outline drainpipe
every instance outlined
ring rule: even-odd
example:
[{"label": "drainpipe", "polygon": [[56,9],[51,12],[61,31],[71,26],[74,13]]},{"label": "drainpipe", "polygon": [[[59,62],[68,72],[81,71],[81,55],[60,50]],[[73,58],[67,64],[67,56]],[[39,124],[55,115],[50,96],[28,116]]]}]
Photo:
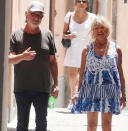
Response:
[{"label": "drainpipe", "polygon": [[112,21],[113,29],[112,38],[116,43],[117,41],[117,24],[118,14],[117,16],[118,12],[118,0],[112,0]]},{"label": "drainpipe", "polygon": [[50,9],[49,13],[50,11],[49,20],[49,29],[52,30],[52,0],[50,0],[50,7],[49,11]]}]

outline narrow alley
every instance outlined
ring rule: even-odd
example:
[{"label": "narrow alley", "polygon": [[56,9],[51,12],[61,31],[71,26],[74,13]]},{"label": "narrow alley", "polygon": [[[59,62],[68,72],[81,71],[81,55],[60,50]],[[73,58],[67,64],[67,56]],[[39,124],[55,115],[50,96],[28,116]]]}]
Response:
[{"label": "narrow alley", "polygon": [[[67,49],[63,47],[61,42],[63,34],[63,29],[65,21],[65,17],[68,12],[74,12],[75,6],[75,0],[36,0],[42,2],[45,6],[45,14],[40,25],[41,28],[45,27],[51,31],[53,35],[55,43],[56,51],[55,55],[57,60],[58,66],[58,80],[59,94],[58,98],[56,102],[57,103],[54,109],[48,109],[48,114],[47,118],[48,124],[48,131],[87,131],[87,114],[84,113],[80,114],[72,114],[68,108],[62,108],[68,106],[71,96],[71,91],[69,87],[69,83],[68,76],[69,75],[68,68],[64,66],[64,62],[65,56]],[[25,14],[27,7],[28,3],[34,0],[1,0],[0,3],[1,10],[0,14],[1,18],[0,25],[0,38],[1,42],[0,47],[0,70],[1,68],[0,77],[0,131],[16,131],[17,120],[16,116],[17,114],[17,110],[14,93],[14,66],[8,63],[8,55],[10,43],[10,34],[16,30],[24,27],[26,23],[26,18]],[[98,15],[104,16],[110,22],[112,26],[112,40],[121,48],[122,52],[122,65],[124,73],[126,89],[126,94],[127,100],[126,109],[122,110],[121,115],[113,115],[112,126],[112,131],[128,131],[128,43],[127,45],[128,37],[128,13],[126,13],[128,10],[128,0],[88,0],[89,4],[88,9],[87,7],[88,12],[94,13]],[[35,131],[35,112],[33,106],[32,106],[30,114],[29,131]],[[101,122],[101,116],[99,113],[98,126],[97,131],[102,131]],[[96,5],[95,1],[99,1]]]}]

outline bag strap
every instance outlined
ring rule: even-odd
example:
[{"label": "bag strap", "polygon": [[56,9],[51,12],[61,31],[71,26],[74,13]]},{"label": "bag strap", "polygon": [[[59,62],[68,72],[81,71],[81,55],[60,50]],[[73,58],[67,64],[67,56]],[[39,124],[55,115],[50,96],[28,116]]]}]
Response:
[{"label": "bag strap", "polygon": [[70,15],[69,20],[68,29],[69,31],[70,20],[71,22],[71,16],[73,15]]},{"label": "bag strap", "polygon": [[69,24],[70,26],[71,16],[73,15],[70,15],[69,20]]},{"label": "bag strap", "polygon": [[69,30],[70,32],[69,27],[70,23],[72,14],[70,14],[69,21],[68,28],[66,32]]}]

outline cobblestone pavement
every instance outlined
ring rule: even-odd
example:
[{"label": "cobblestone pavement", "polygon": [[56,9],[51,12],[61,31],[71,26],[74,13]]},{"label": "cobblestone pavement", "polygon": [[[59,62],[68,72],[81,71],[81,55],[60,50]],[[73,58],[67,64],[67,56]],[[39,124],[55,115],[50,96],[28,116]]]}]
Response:
[{"label": "cobblestone pavement", "polygon": [[[87,131],[87,115],[85,114],[71,114],[67,108],[56,108],[54,109],[48,109],[48,115],[47,119],[48,121],[48,131]],[[128,111],[124,110],[121,114],[117,116],[118,115],[113,115],[112,127],[112,131],[128,131]],[[29,131],[34,131],[35,125],[35,117],[34,110],[33,108],[31,109],[30,118]],[[8,131],[15,131],[16,123],[16,118],[15,120],[8,124]],[[102,131],[101,128],[101,124],[100,113],[99,116],[98,127],[97,131]]]}]

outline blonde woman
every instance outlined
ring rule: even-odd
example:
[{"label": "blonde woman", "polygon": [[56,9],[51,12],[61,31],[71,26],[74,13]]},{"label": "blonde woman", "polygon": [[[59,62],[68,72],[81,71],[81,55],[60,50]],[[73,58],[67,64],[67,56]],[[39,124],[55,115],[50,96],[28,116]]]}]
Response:
[{"label": "blonde woman", "polygon": [[98,112],[101,112],[102,124],[102,130],[105,131],[111,131],[112,114],[116,114],[116,115],[120,114],[120,109],[125,107],[126,105],[125,81],[123,73],[122,64],[122,52],[120,48],[115,46],[117,45],[116,44],[110,40],[111,30],[109,23],[103,18],[105,17],[97,17],[92,24],[92,26],[91,30],[93,42],[90,43],[89,47],[84,49],[82,55],[82,59],[80,71],[79,86],[78,90],[79,90],[78,104],[76,106],[75,110],[80,111],[78,112],[87,111],[87,117],[88,125],[87,130],[90,131],[96,131],[97,127],[98,117]]},{"label": "blonde woman", "polygon": [[[68,12],[65,17],[65,20],[63,34],[63,38],[67,39],[71,39],[71,47],[68,48],[66,52],[64,63],[64,66],[68,67],[69,71],[69,84],[71,89],[72,103],[74,99],[74,96],[76,93],[77,80],[80,66],[81,64],[81,55],[84,48],[88,43],[90,41],[90,37],[89,33],[91,28],[91,24],[94,19],[96,16],[93,14],[86,11],[86,9],[88,6],[88,1],[86,0],[75,0],[75,10],[72,12]],[[71,34],[67,35],[66,33],[69,28]]]}]

